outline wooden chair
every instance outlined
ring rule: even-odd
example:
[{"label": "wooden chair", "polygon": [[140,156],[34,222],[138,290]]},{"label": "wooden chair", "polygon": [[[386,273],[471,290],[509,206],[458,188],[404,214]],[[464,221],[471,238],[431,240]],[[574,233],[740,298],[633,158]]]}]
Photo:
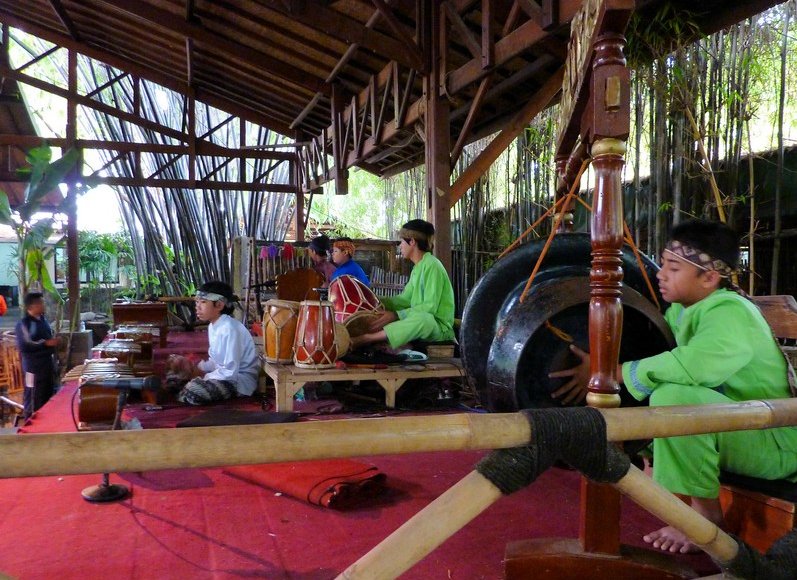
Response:
[{"label": "wooden chair", "polygon": [[[2,390],[3,395],[12,402],[22,404],[24,389],[24,376],[20,358],[13,332],[7,331],[0,338],[0,366],[3,368],[0,371],[0,381],[5,386]],[[2,414],[5,419],[5,414],[6,408],[10,408],[12,412],[19,413],[21,408],[17,405],[7,405],[3,401],[3,410]]]},{"label": "wooden chair", "polygon": [[[771,481],[727,473],[723,473],[721,477],[723,483],[720,492],[720,498],[728,531],[735,534],[750,545],[765,553],[773,542],[794,528],[796,520],[797,484],[785,480]],[[797,301],[790,295],[753,297],[753,301],[757,304],[779,340],[788,342],[797,339]],[[784,348],[790,357],[794,366],[797,362],[797,346],[788,346]]]},{"label": "wooden chair", "polygon": [[319,294],[311,289],[321,287],[324,281],[323,276],[314,270],[309,268],[298,268],[282,274],[278,275],[276,279],[276,291],[278,299],[283,300],[298,302],[305,300],[319,300]]}]

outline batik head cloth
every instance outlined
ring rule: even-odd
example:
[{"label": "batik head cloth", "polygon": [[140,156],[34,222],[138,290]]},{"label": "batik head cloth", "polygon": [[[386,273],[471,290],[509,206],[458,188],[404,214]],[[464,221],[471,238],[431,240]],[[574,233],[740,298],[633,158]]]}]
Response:
[{"label": "batik head cloth", "polygon": [[727,263],[720,259],[714,258],[707,253],[676,240],[671,240],[666,245],[664,251],[681,260],[689,263],[704,271],[716,271],[724,278],[728,278],[732,275],[733,270]]}]

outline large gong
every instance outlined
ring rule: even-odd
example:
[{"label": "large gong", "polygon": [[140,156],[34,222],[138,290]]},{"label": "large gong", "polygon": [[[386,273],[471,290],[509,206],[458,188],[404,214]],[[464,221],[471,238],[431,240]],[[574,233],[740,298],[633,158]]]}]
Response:
[{"label": "large gong", "polygon": [[[497,263],[482,277],[471,292],[464,310],[460,335],[463,359],[468,375],[474,379],[483,405],[494,411],[513,411],[518,409],[560,406],[560,402],[550,396],[563,382],[547,378],[550,372],[575,366],[579,360],[568,350],[567,334],[582,349],[589,350],[588,329],[588,309],[590,297],[589,275],[591,260],[591,242],[588,234],[572,233],[556,236],[546,255],[524,302],[519,302],[523,289],[544,245],[544,240],[525,244]],[[624,246],[622,252],[624,283],[622,292],[623,322],[620,361],[635,360],[673,348],[674,339],[662,315],[653,302],[636,258],[631,249]],[[644,266],[655,288],[656,264],[643,257]],[[635,400],[623,391],[623,404],[635,404]]]}]

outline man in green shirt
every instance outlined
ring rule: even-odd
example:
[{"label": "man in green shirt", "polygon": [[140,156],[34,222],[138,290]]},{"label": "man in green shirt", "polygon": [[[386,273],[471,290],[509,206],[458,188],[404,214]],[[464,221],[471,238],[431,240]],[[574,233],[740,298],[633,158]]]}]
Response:
[{"label": "man in green shirt", "polygon": [[433,245],[434,226],[427,221],[416,219],[406,223],[399,232],[401,256],[413,262],[414,266],[407,284],[400,295],[380,299],[387,311],[372,323],[369,333],[352,338],[352,349],[371,343],[388,341],[392,348],[397,348],[414,340],[445,341],[454,339],[453,325],[455,308],[453,288],[444,266],[431,252]]},{"label": "man in green shirt", "polygon": [[[662,297],[672,304],[664,315],[676,339],[676,348],[651,357],[618,365],[617,380],[625,385],[631,395],[640,400],[650,397],[650,406],[695,405],[790,397],[786,360],[762,314],[750,300],[740,294],[729,280],[738,263],[738,238],[732,230],[723,224],[698,220],[690,220],[675,227],[662,255],[662,266],[657,276]],[[719,500],[719,470],[765,479],[787,479],[797,482],[797,426],[776,429],[740,431],[654,439],[653,479],[672,492],[688,496],[692,507],[714,523],[723,525],[723,517]],[[550,377],[572,377],[554,396],[574,400],[582,398],[589,378],[589,354],[570,346],[581,357],[581,364],[574,369],[553,373]],[[668,526],[644,536],[645,541],[664,551],[685,553],[697,549],[679,530]]]}]

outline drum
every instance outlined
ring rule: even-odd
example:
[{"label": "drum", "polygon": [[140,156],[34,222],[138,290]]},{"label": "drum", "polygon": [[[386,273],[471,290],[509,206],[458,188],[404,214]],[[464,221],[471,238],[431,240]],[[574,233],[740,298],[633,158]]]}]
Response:
[{"label": "drum", "polygon": [[332,302],[308,300],[300,303],[294,347],[294,362],[297,367],[315,369],[333,368],[338,357],[338,346],[336,342],[336,330]]},{"label": "drum", "polygon": [[290,364],[293,360],[293,348],[297,325],[299,308],[300,304],[297,302],[273,299],[266,302],[263,323],[265,336],[264,343],[265,358],[268,362]]},{"label": "drum", "polygon": [[346,326],[340,323],[335,323],[335,327],[337,352],[337,357],[340,358],[344,357],[349,352],[351,344],[351,338]]},{"label": "drum", "polygon": [[351,316],[363,311],[372,312],[382,308],[378,298],[367,286],[357,279],[349,275],[343,275],[332,281],[329,286],[329,299],[332,303],[335,314],[335,321],[344,322]]},{"label": "drum", "polygon": [[360,336],[369,332],[372,322],[379,316],[379,312],[373,311],[359,311],[348,317],[346,319],[343,323],[350,337],[352,338]]}]

